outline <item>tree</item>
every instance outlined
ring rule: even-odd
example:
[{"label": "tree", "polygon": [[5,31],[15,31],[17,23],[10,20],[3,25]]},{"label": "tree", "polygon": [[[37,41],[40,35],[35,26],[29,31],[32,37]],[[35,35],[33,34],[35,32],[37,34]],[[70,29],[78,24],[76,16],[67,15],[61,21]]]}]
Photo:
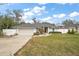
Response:
[{"label": "tree", "polygon": [[34,24],[39,23],[40,23],[39,19],[38,22],[35,17],[31,20],[33,20]]},{"label": "tree", "polygon": [[69,28],[68,30],[68,34],[72,33],[71,32]]},{"label": "tree", "polygon": [[17,22],[21,21],[20,17],[22,17],[22,11],[20,10],[13,10],[13,12],[15,15],[16,20]]},{"label": "tree", "polygon": [[36,18],[34,18],[32,19],[35,24],[37,23]]},{"label": "tree", "polygon": [[15,24],[16,26],[16,22],[14,22],[14,20],[10,17],[6,15],[0,20],[0,27],[1,31],[3,29],[9,29],[13,27]]},{"label": "tree", "polygon": [[20,23],[22,19],[21,18],[23,14],[24,13],[20,10],[10,10],[12,11],[8,10],[7,9],[7,13],[10,17],[11,15],[15,21],[19,23]]},{"label": "tree", "polygon": [[69,19],[64,21],[61,23],[65,26],[70,27],[68,26],[73,26],[76,30],[77,32],[78,30],[79,22],[75,20],[73,20]]},{"label": "tree", "polygon": [[70,30],[69,28],[68,33],[69,34],[75,34],[75,32],[73,28]]},{"label": "tree", "polygon": [[72,25],[76,23],[74,22],[76,21],[69,19],[66,20],[61,23],[66,26]]}]

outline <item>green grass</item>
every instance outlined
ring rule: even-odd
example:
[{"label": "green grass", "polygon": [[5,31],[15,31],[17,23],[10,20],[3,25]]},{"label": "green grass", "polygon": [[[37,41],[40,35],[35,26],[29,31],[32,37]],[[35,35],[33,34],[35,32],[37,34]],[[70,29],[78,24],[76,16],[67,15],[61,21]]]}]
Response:
[{"label": "green grass", "polygon": [[30,55],[28,56],[57,56],[55,55],[60,56],[67,56],[71,55],[69,56],[75,55],[73,56],[78,55],[79,55],[79,34],[73,34],[75,35],[69,34],[52,34],[51,36],[43,37],[35,37],[26,44],[21,50],[16,53],[16,55],[26,56]]}]

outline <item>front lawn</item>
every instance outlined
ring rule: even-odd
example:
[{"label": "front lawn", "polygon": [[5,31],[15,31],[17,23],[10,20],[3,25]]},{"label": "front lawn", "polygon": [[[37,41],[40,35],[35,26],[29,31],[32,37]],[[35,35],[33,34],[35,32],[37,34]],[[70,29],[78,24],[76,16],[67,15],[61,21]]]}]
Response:
[{"label": "front lawn", "polygon": [[55,55],[59,56],[59,55],[63,56],[68,55],[66,56],[73,55],[79,55],[79,34],[73,34],[75,35],[69,34],[52,34],[52,35],[45,37],[33,37],[32,40],[31,40],[19,51],[14,55],[29,56],[27,55],[32,56],[57,56]]}]

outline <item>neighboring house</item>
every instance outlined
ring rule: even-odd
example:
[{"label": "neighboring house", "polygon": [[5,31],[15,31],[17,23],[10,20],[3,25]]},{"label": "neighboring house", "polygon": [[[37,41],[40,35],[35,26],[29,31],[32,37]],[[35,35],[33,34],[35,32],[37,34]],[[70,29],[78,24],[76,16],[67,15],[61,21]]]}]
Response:
[{"label": "neighboring house", "polygon": [[79,32],[79,24],[69,24],[71,25],[67,25],[63,26],[65,25],[60,25],[55,27],[55,31],[57,31],[63,33],[67,33],[69,31],[67,30],[72,30],[73,29],[78,32]]},{"label": "neighboring house", "polygon": [[77,32],[79,32],[79,23],[77,26]]},{"label": "neighboring house", "polygon": [[72,25],[63,26],[68,29],[73,29],[78,32],[79,32],[79,24],[70,24]]},{"label": "neighboring house", "polygon": [[69,30],[62,25],[58,25],[60,26],[56,26],[54,31],[56,32],[67,33],[68,31]]}]

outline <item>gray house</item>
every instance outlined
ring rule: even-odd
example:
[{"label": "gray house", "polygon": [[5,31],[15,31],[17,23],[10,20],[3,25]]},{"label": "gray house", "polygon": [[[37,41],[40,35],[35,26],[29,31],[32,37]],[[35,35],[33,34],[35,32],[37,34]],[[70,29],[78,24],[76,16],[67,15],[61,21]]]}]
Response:
[{"label": "gray house", "polygon": [[79,32],[79,24],[69,24],[67,25],[63,25],[55,26],[55,31],[58,31],[63,33],[67,33],[69,31],[67,30],[72,30],[73,29],[78,32]]},{"label": "gray house", "polygon": [[54,24],[46,23],[48,22],[45,22],[41,23],[32,23],[34,24],[28,23],[23,23],[14,27],[15,28],[19,29],[20,30],[34,30],[35,33],[38,29],[39,28],[43,28],[46,34],[47,33],[48,33],[50,29],[54,28],[56,26]]}]

